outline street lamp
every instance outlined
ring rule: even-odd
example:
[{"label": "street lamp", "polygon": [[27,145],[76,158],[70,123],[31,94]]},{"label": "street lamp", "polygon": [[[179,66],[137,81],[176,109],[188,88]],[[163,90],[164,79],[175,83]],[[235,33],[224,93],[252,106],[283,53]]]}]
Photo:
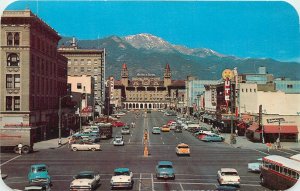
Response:
[{"label": "street lamp", "polygon": [[59,108],[58,112],[59,120],[58,119],[59,127],[59,136],[58,145],[61,145],[61,102],[63,98],[68,97],[72,98],[72,95],[66,95],[62,97],[59,97]]}]

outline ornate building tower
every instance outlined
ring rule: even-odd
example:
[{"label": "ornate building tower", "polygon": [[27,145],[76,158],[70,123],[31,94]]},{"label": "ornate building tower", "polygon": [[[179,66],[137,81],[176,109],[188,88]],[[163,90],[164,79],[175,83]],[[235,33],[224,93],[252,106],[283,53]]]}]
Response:
[{"label": "ornate building tower", "polygon": [[171,85],[171,72],[169,64],[166,64],[164,75],[164,86],[166,87],[170,85]]},{"label": "ornate building tower", "polygon": [[126,63],[123,63],[121,73],[121,80],[122,86],[123,84],[126,88],[128,85],[128,71]]}]

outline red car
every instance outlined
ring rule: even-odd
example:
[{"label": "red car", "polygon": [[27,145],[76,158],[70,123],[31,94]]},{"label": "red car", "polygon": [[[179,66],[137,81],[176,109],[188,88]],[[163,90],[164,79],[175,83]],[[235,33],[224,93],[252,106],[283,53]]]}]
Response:
[{"label": "red car", "polygon": [[169,120],[167,123],[168,127],[169,126],[173,123],[171,122],[175,122],[175,120]]},{"label": "red car", "polygon": [[112,126],[115,127],[121,127],[126,125],[126,123],[120,121],[116,121],[112,123]]}]

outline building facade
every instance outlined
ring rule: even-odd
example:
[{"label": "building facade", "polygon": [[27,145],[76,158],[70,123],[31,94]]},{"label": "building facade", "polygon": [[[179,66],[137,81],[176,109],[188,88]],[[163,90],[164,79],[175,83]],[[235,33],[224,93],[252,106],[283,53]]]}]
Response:
[{"label": "building facade", "polygon": [[105,49],[101,50],[95,49],[80,49],[78,48],[74,38],[70,46],[61,46],[58,51],[68,59],[68,76],[74,77],[83,75],[90,76],[93,78],[94,85],[93,83],[94,93],[95,111],[99,113],[104,106],[105,90]]},{"label": "building facade", "polygon": [[116,80],[111,76],[108,83],[110,93],[109,95],[110,103],[123,108],[130,109],[164,109],[168,108],[173,109],[179,109],[180,103],[182,103],[185,98],[184,92],[185,86],[184,80],[171,80],[171,70],[169,64],[166,65],[164,72],[163,80],[162,80],[154,74],[138,74],[130,80],[128,73],[127,65],[125,63],[122,65],[121,76],[121,80]]},{"label": "building facade", "polygon": [[35,129],[35,135],[36,141],[44,138],[53,133],[54,129],[58,127],[58,117],[59,97],[67,95],[67,59],[57,52],[57,47],[60,37],[57,32],[40,19],[29,10],[23,11],[4,11],[1,20],[1,79],[0,87],[1,91],[0,102],[0,128],[14,126],[14,127],[27,126]]}]

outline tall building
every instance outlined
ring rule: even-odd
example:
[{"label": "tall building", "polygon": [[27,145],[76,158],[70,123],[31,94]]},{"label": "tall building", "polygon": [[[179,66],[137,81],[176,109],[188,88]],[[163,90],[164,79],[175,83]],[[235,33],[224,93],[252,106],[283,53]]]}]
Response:
[{"label": "tall building", "polygon": [[1,20],[1,71],[0,89],[1,94],[0,99],[0,128],[13,126],[18,127],[26,126],[34,129],[36,141],[44,138],[55,131],[54,128],[58,128],[58,117],[59,97],[67,95],[67,59],[57,52],[57,47],[60,37],[57,32],[40,19],[29,10],[21,11],[4,11]]},{"label": "tall building", "polygon": [[74,38],[69,46],[61,46],[58,51],[63,55],[68,58],[68,76],[73,77],[85,75],[93,78],[94,85],[93,83],[94,91],[95,111],[100,112],[102,107],[104,107],[104,99],[105,83],[104,85],[105,79],[105,49],[100,50],[96,49],[82,49],[78,48],[77,44]]},{"label": "tall building", "polygon": [[120,107],[128,109],[163,109],[167,108],[178,109],[178,103],[183,102],[184,98],[184,94],[182,94],[185,89],[185,80],[171,80],[171,70],[169,64],[166,64],[164,71],[163,79],[162,80],[154,74],[145,73],[139,73],[134,77],[130,81],[129,76],[129,72],[126,64],[124,63],[122,66],[121,75],[121,80],[116,80],[112,77],[109,78],[109,86],[108,93],[110,101],[110,104],[112,104],[116,107]]}]

